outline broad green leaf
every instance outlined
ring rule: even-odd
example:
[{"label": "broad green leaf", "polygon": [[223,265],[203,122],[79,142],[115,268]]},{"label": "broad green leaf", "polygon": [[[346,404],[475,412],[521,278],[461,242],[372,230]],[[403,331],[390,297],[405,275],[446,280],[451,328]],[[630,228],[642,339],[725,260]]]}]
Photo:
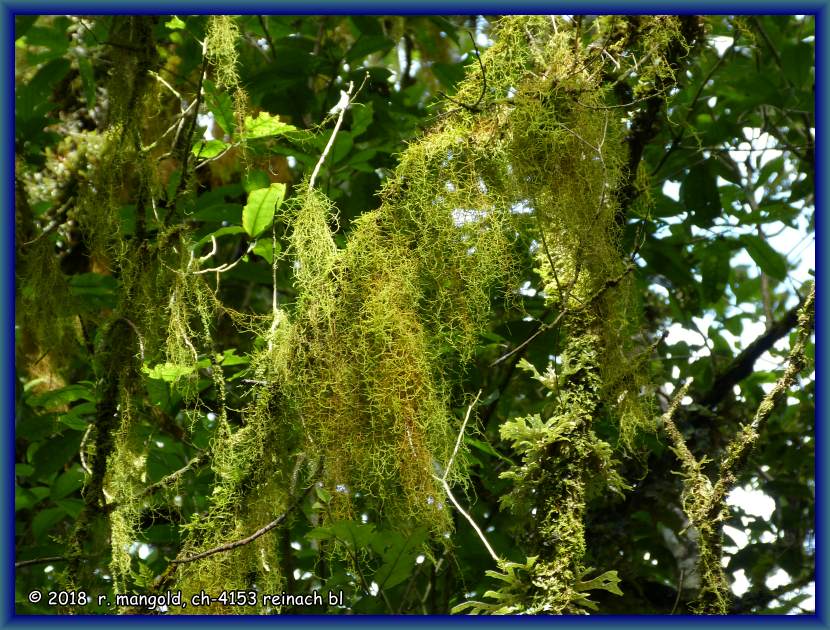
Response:
[{"label": "broad green leaf", "polygon": [[261,112],[254,118],[247,116],[245,118],[245,127],[243,135],[246,139],[253,139],[272,136],[276,136],[298,130],[295,126],[280,121],[278,116],[273,116],[266,112]]},{"label": "broad green leaf", "polygon": [[203,207],[192,214],[190,218],[196,221],[212,222],[217,223],[227,222],[229,224],[241,224],[242,205],[238,204],[229,204],[221,202],[209,206]]},{"label": "broad green leaf", "polygon": [[252,191],[248,196],[248,202],[243,209],[242,224],[246,232],[252,237],[256,237],[271,224],[276,209],[282,203],[286,188],[284,183],[273,183],[269,187]]},{"label": "broad green leaf", "polygon": [[336,138],[331,151],[331,163],[335,164],[343,160],[350,152],[353,146],[353,140],[351,134],[344,132],[340,132]]},{"label": "broad green leaf", "polygon": [[15,495],[15,512],[26,509],[28,509],[35,504],[35,499],[31,493],[25,488],[16,488]]},{"label": "broad green leaf", "polygon": [[[252,252],[264,259],[270,264],[274,263],[273,262],[275,251],[274,245],[272,239],[268,238],[260,238],[257,242]],[[276,245],[276,253],[279,254],[281,247],[278,242]]]},{"label": "broad green leaf", "polygon": [[346,61],[350,63],[363,58],[371,54],[376,53],[385,54],[394,46],[395,42],[382,35],[368,35],[370,36],[361,35],[349,50],[346,56]]},{"label": "broad green leaf", "polygon": [[36,46],[50,49],[54,53],[64,53],[68,48],[70,43],[70,39],[66,31],[57,24],[50,24],[48,25],[40,25],[31,27],[26,34],[26,41],[29,46]]},{"label": "broad green leaf", "polygon": [[181,19],[174,15],[169,20],[165,22],[165,28],[172,30],[180,30],[186,28],[186,24]]},{"label": "broad green leaf", "polygon": [[333,535],[350,546],[354,549],[363,549],[367,547],[376,535],[375,526],[371,523],[365,524],[347,520],[342,520],[334,523],[329,527]]},{"label": "broad green leaf", "polygon": [[34,469],[31,465],[23,463],[16,463],[15,466],[15,476],[20,477],[27,477],[31,475],[34,471]]},{"label": "broad green leaf", "polygon": [[194,251],[210,242],[212,237],[215,238],[219,238],[223,236],[245,233],[245,229],[237,225],[230,225],[232,226],[223,227],[206,235],[194,244],[193,249]]},{"label": "broad green leaf", "polygon": [[695,224],[705,228],[713,224],[714,219],[721,214],[721,204],[714,172],[706,161],[692,167],[681,185],[681,200],[692,214],[692,219]]},{"label": "broad green leaf", "polygon": [[60,508],[64,510],[69,517],[74,519],[77,518],[84,507],[84,501],[80,499],[65,498],[55,501],[55,502]]},{"label": "broad green leaf", "polygon": [[60,507],[51,507],[38,512],[35,516],[32,522],[32,532],[35,540],[42,540],[49,531],[58,523],[66,518],[66,513],[64,509]]},{"label": "broad green leaf", "polygon": [[50,409],[62,406],[78,400],[94,401],[93,384],[83,382],[76,384],[72,384],[59,389],[28,397],[26,401],[29,406],[34,407],[41,407],[45,409]]},{"label": "broad green leaf", "polygon": [[200,158],[209,159],[217,156],[227,149],[228,145],[220,140],[214,139],[212,140],[200,140],[195,143],[192,149],[192,153]]},{"label": "broad green leaf", "polygon": [[235,129],[235,112],[232,98],[227,92],[220,92],[212,81],[205,80],[205,88],[206,104],[209,110],[213,113],[215,122],[220,126],[223,132],[229,136],[233,136]]},{"label": "broad green leaf", "polygon": [[330,492],[321,486],[315,485],[315,492],[318,498],[324,503],[330,503],[332,496]]},{"label": "broad green leaf", "polygon": [[[588,581],[578,581],[574,587],[578,591],[586,591],[598,589],[602,589],[617,595],[624,595],[619,586],[620,580],[615,569],[604,573]],[[588,569],[587,573],[593,569]]]},{"label": "broad green leaf", "polygon": [[328,527],[317,527],[312,529],[305,534],[305,537],[310,540],[327,540],[334,537],[334,532]]},{"label": "broad green leaf", "polygon": [[157,379],[169,382],[174,382],[183,377],[192,374],[195,370],[195,365],[182,365],[167,362],[157,365],[150,369],[145,365],[141,370],[152,379]]},{"label": "broad green leaf", "polygon": [[250,193],[254,190],[265,188],[267,188],[270,184],[269,174],[262,170],[252,170],[243,180],[243,186],[246,193]]},{"label": "broad green leaf", "polygon": [[224,367],[247,364],[249,363],[249,358],[246,356],[240,356],[236,355],[236,348],[229,348],[231,349],[225,350],[218,362]]},{"label": "broad green leaf", "polygon": [[78,67],[81,78],[88,109],[94,108],[97,100],[95,80],[93,68],[89,58],[86,54],[79,54],[77,57]]},{"label": "broad green leaf", "polygon": [[33,26],[37,19],[38,15],[16,15],[14,19],[14,37],[17,39],[25,35],[32,26]]},{"label": "broad green leaf", "polygon": [[85,431],[89,423],[84,417],[95,413],[96,407],[95,403],[91,402],[87,402],[76,405],[67,413],[59,416],[59,421],[71,429],[78,431]]},{"label": "broad green leaf", "polygon": [[485,453],[498,458],[510,464],[514,464],[512,461],[500,453],[488,443],[468,436],[466,436],[464,442]]},{"label": "broad green leaf", "polygon": [[445,89],[451,89],[464,78],[465,72],[465,63],[456,63],[452,64],[448,63],[437,62],[432,64],[431,69],[435,76]]},{"label": "broad green leaf", "polygon": [[744,245],[747,252],[765,274],[782,281],[786,279],[787,273],[787,265],[785,257],[773,249],[766,240],[757,235],[748,234],[740,236],[740,240]]},{"label": "broad green leaf", "polygon": [[702,292],[705,299],[710,303],[716,302],[723,294],[729,278],[731,250],[728,244],[722,241],[716,241],[704,250],[701,266],[702,284]]},{"label": "broad green leaf", "polygon": [[75,465],[65,472],[58,476],[51,489],[50,496],[53,501],[61,499],[74,492],[83,486],[85,474],[79,465]]},{"label": "broad green leaf", "polygon": [[351,130],[351,135],[356,138],[366,131],[371,123],[374,115],[374,108],[372,102],[364,104],[358,103],[353,104],[350,110],[352,118]]},{"label": "broad green leaf", "polygon": [[383,563],[374,575],[374,579],[382,589],[390,589],[408,579],[416,568],[415,559],[420,552],[427,537],[426,529],[420,528],[413,532],[410,536],[405,538],[398,533],[384,532],[384,539],[390,543],[382,554]]}]

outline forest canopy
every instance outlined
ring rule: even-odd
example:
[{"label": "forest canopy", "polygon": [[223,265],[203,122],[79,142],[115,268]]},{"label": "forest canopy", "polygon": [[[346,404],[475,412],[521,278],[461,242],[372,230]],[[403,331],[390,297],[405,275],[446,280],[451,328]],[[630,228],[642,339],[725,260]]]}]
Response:
[{"label": "forest canopy", "polygon": [[815,611],[814,235],[815,223],[815,18],[811,16],[578,15],[554,16],[18,15],[15,19],[15,611],[21,614],[811,614]]}]

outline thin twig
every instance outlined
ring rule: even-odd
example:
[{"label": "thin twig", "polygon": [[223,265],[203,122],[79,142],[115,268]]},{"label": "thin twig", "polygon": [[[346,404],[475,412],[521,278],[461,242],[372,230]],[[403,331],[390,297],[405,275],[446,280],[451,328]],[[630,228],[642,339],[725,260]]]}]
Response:
[{"label": "thin twig", "polygon": [[670,614],[674,615],[680,601],[682,589],[683,584],[685,575],[685,569],[681,567],[678,583],[677,596]]},{"label": "thin twig", "polygon": [[185,466],[167,475],[157,482],[145,488],[140,495],[142,497],[148,496],[158,490],[171,485],[181,478],[185,473],[207,461],[207,454],[203,453],[189,460]]},{"label": "thin twig", "polygon": [[68,556],[52,556],[48,557],[38,558],[20,561],[15,562],[15,568],[18,568],[40,564],[45,564],[55,562],[63,562],[68,560]]},{"label": "thin twig", "polygon": [[339,110],[337,121],[330,137],[313,171],[309,181],[308,190],[312,189],[320,169],[326,158],[334,142],[336,136],[342,123],[345,113],[351,103],[352,93],[354,86],[354,82],[350,80],[348,89],[345,93],[347,97],[347,101]]},{"label": "thin twig", "polygon": [[457,440],[453,451],[446,465],[442,480],[446,481],[454,459],[459,449],[464,433],[467,424],[473,408],[476,404],[481,396],[482,391],[480,388],[472,402],[468,407],[464,420],[458,434]]},{"label": "thin twig", "polygon": [[500,559],[492,548],[481,530],[472,518],[461,506],[452,493],[447,480],[454,459],[459,449],[460,445],[465,429],[473,408],[477,402],[482,392],[481,388],[472,403],[468,407],[464,420],[460,429],[454,449],[447,463],[443,474],[440,478],[435,475],[432,476],[441,483],[448,497],[456,508],[467,520],[479,536],[492,558],[499,564]]},{"label": "thin twig", "polygon": [[240,263],[246,256],[252,252],[255,246],[255,241],[252,241],[244,253],[232,263],[226,263],[217,267],[193,271],[192,274],[198,275],[212,272],[221,273],[230,270]]},{"label": "thin twig", "polygon": [[270,33],[265,23],[264,19],[262,15],[257,15],[261,27],[263,31],[265,39],[268,44],[272,60],[276,61],[276,54],[273,41]]},{"label": "thin twig", "polygon": [[[602,287],[593,294],[587,302],[574,309],[567,307],[563,309],[551,323],[542,325],[529,337],[517,347],[505,354],[501,356],[490,364],[490,367],[497,365],[516,353],[522,350],[541,334],[554,327],[568,314],[575,314],[584,310],[600,297],[604,292],[620,283],[626,275],[634,269],[634,265],[629,264],[626,268],[619,276],[610,279],[605,282]],[[569,288],[573,288],[573,281]]]},{"label": "thin twig", "polygon": [[485,536],[472,517],[463,509],[454,496],[446,480],[435,475],[432,476],[441,483],[448,497],[456,508],[465,518],[470,524],[478,535],[488,552],[495,562],[499,563],[502,561],[490,545]]},{"label": "thin twig", "polygon": [[480,53],[472,33],[468,31],[482,74],[482,90],[476,103],[471,105],[455,100],[442,91],[438,92],[438,94],[460,107],[472,112],[481,112],[479,106],[483,99],[486,93],[487,85],[485,68],[484,68]]},{"label": "thin twig", "polygon": [[283,523],[290,513],[302,500],[310,491],[315,486],[312,482],[297,500],[293,503],[279,516],[250,535],[244,538],[217,546],[211,549],[189,556],[172,560],[170,564],[175,565],[193,562],[216,554],[232,550],[239,547],[249,544],[266,533]]},{"label": "thin twig", "polygon": [[79,451],[80,459],[82,467],[88,475],[94,474],[88,464],[86,457],[86,448],[88,440],[94,425],[91,422],[87,427],[87,428],[83,436],[79,447]]}]

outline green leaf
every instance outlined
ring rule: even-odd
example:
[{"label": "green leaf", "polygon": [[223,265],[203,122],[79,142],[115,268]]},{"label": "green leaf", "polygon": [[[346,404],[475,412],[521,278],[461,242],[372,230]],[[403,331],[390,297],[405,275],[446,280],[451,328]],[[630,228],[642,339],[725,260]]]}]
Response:
[{"label": "green leaf", "polygon": [[309,540],[327,540],[334,537],[333,531],[328,527],[318,527],[312,529],[305,534],[305,537]]},{"label": "green leaf", "polygon": [[256,237],[271,224],[276,208],[280,206],[283,200],[286,188],[284,183],[273,183],[269,187],[252,191],[248,196],[248,202],[243,209],[242,224],[246,232],[252,237]]},{"label": "green leaf", "polygon": [[227,149],[228,145],[220,140],[215,139],[211,140],[200,140],[196,142],[192,148],[192,153],[201,158],[208,159],[213,158],[219,155]]},{"label": "green leaf", "polygon": [[465,443],[487,454],[498,458],[512,465],[514,465],[512,461],[500,453],[488,443],[465,435]]},{"label": "green leaf", "polygon": [[59,421],[71,429],[78,431],[85,431],[89,424],[85,416],[91,415],[95,413],[96,407],[95,403],[91,402],[86,402],[75,406],[67,413],[59,416]]},{"label": "green leaf", "polygon": [[24,36],[37,20],[38,15],[16,15],[14,21],[14,37],[17,39]]},{"label": "green leaf", "polygon": [[243,180],[243,187],[246,193],[249,193],[258,189],[267,188],[270,184],[270,180],[267,173],[262,170],[252,170]]},{"label": "green leaf", "polygon": [[[616,570],[610,570],[588,581],[578,581],[574,588],[578,591],[586,591],[600,589],[605,590],[613,594],[622,596],[623,594],[619,587],[620,580]],[[587,573],[594,569],[589,569],[585,572]]]},{"label": "green leaf", "polygon": [[346,61],[350,63],[377,52],[384,54],[390,50],[394,45],[393,41],[381,35],[371,35],[367,36],[361,35],[349,50],[346,56]]},{"label": "green leaf", "polygon": [[245,116],[245,129],[242,137],[249,139],[253,139],[265,137],[282,135],[289,132],[298,130],[295,126],[280,121],[278,116],[273,116],[267,112],[260,112],[255,119],[249,116]]},{"label": "green leaf", "polygon": [[41,407],[45,409],[51,409],[65,405],[78,400],[94,401],[95,399],[91,383],[82,382],[77,384],[72,384],[59,389],[28,397],[26,401],[29,406],[34,407]]},{"label": "green leaf", "polygon": [[217,203],[202,208],[193,213],[190,218],[197,221],[220,223],[226,221],[231,224],[240,224],[241,220],[242,206],[237,204]]},{"label": "green leaf", "polygon": [[26,35],[26,41],[29,46],[35,46],[48,48],[54,53],[63,53],[68,49],[70,41],[67,32],[57,24],[52,24],[44,26],[34,26],[29,29]]},{"label": "green leaf", "polygon": [[223,132],[229,136],[233,136],[235,128],[235,115],[233,102],[231,97],[228,93],[218,91],[212,81],[205,80],[205,88],[206,104],[209,110],[213,113],[215,122],[220,126]]},{"label": "green leaf", "polygon": [[53,528],[58,523],[65,519],[66,513],[64,509],[60,507],[51,507],[38,512],[34,517],[32,524],[32,532],[35,540],[40,540],[44,538],[47,532]]},{"label": "green leaf", "polygon": [[54,501],[61,499],[81,488],[84,482],[85,474],[79,465],[75,465],[65,472],[58,476],[51,489],[50,497]]},{"label": "green leaf", "polygon": [[740,241],[745,247],[747,252],[765,274],[781,281],[785,280],[787,275],[787,263],[785,257],[773,249],[766,240],[757,235],[748,234],[740,236]]},{"label": "green leaf", "polygon": [[62,509],[63,509],[70,518],[75,519],[79,516],[84,506],[84,501],[80,499],[61,499],[54,502]]},{"label": "green leaf", "polygon": [[34,471],[34,469],[31,465],[23,463],[16,463],[15,466],[15,477],[27,477],[31,475]]},{"label": "green leaf", "polygon": [[388,545],[382,553],[383,563],[375,573],[374,578],[381,589],[390,589],[408,579],[416,568],[415,560],[422,548],[427,536],[426,529],[419,528],[408,537],[403,537],[397,532],[383,532],[383,536],[378,536]]},{"label": "green leaf", "polygon": [[61,435],[57,435],[42,443],[40,447],[31,457],[30,462],[35,468],[34,478],[48,483],[52,483],[52,475],[65,467],[70,463],[77,460],[81,441],[83,436],[80,432],[72,432]]},{"label": "green leaf", "polygon": [[[268,238],[262,238],[257,241],[253,251],[253,253],[265,259],[270,264],[274,263],[273,262],[275,251],[274,245],[272,239]],[[278,255],[282,248],[278,242],[276,245],[276,252]]]},{"label": "green leaf", "polygon": [[721,204],[715,174],[707,161],[692,167],[681,185],[681,200],[692,214],[692,219],[695,224],[705,228],[713,224],[714,219],[721,214]]},{"label": "green leaf", "polygon": [[318,498],[324,503],[330,503],[332,496],[326,489],[321,486],[315,486],[315,492]]},{"label": "green leaf", "polygon": [[724,242],[718,241],[705,249],[701,268],[703,296],[708,302],[713,303],[718,301],[724,292],[729,278],[730,268],[731,248]]},{"label": "green leaf", "polygon": [[231,235],[245,233],[245,229],[237,225],[233,225],[231,226],[223,227],[206,235],[194,244],[193,249],[194,251],[211,241],[211,238],[219,238],[226,235]]},{"label": "green leaf", "polygon": [[[331,538],[336,538],[346,543],[354,549],[363,549],[369,546],[369,544],[376,535],[374,525],[370,523],[364,524],[346,520],[343,520],[335,522],[328,527],[324,527],[314,528],[306,534],[306,538],[313,540],[323,540]],[[324,495],[330,498],[330,494],[325,491]],[[318,486],[316,490],[324,490]],[[323,501],[328,502],[322,497],[320,497]]]},{"label": "green leaf", "polygon": [[366,131],[371,123],[374,115],[374,105],[370,102],[365,104],[357,103],[353,104],[349,111],[351,112],[352,118],[351,133],[354,138],[356,138]]},{"label": "green leaf", "polygon": [[84,54],[79,54],[77,58],[79,73],[81,77],[85,98],[88,109],[94,108],[97,100],[95,80],[93,68],[88,56]]},{"label": "green leaf", "polygon": [[435,76],[445,89],[453,89],[457,83],[464,79],[465,71],[465,63],[457,63],[451,64],[447,63],[437,62],[432,64],[431,69]]},{"label": "green leaf", "polygon": [[196,365],[182,365],[166,362],[167,363],[157,365],[149,369],[147,365],[143,366],[142,371],[153,379],[157,379],[169,382],[174,382],[185,376],[192,374],[196,370]]},{"label": "green leaf", "polygon": [[342,131],[336,138],[331,151],[331,163],[336,164],[345,158],[351,150],[353,146],[353,140],[351,134]]},{"label": "green leaf", "polygon": [[174,15],[165,23],[165,28],[172,30],[180,30],[186,28],[186,24],[181,19]]}]

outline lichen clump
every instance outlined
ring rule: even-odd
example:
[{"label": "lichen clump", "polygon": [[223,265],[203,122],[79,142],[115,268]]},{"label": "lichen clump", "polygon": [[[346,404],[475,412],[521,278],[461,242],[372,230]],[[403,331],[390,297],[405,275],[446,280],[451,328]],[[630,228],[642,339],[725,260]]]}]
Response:
[{"label": "lichen clump", "polygon": [[[336,208],[320,190],[301,183],[280,211],[290,246],[275,263],[293,265],[296,300],[286,307],[274,303],[271,317],[249,319],[243,326],[258,336],[250,361],[250,402],[231,423],[226,408],[226,383],[212,342],[212,319],[222,311],[238,324],[246,318],[223,307],[209,285],[195,272],[188,229],[170,226],[154,212],[161,188],[142,145],[135,111],[146,112],[154,86],[147,72],[156,59],[148,53],[129,65],[126,105],[116,103],[101,168],[82,202],[80,222],[96,253],[121,276],[122,298],[109,326],[132,338],[117,356],[126,366],[108,381],[121,387],[106,402],[120,411],[112,440],[97,437],[95,458],[109,462],[107,485],[112,497],[113,570],[118,591],[128,590],[135,578],[129,552],[142,510],[143,448],[136,429],[134,396],[141,369],[168,365],[182,375],[169,379],[198,406],[197,372],[204,367],[214,381],[218,421],[208,453],[215,484],[208,509],[183,527],[184,545],[170,569],[184,594],[254,587],[276,593],[283,585],[278,546],[269,536],[190,562],[189,556],[244,538],[291,508],[304,488],[315,482],[334,497],[321,519],[354,518],[359,510],[401,529],[424,526],[441,542],[453,524],[441,481],[465,483],[464,447],[450,462],[461,422],[452,409],[465,402],[458,387],[497,292],[512,282],[514,264],[527,223],[538,246],[535,255],[547,299],[561,314],[568,340],[560,374],[551,382],[560,399],[551,418],[509,422],[502,431],[524,458],[509,474],[516,486],[508,501],[518,512],[539,508],[540,559],[532,566],[530,611],[573,612],[582,604],[585,502],[598,483],[620,490],[624,485],[614,472],[611,446],[596,437],[590,425],[600,410],[617,414],[621,444],[630,445],[634,434],[649,423],[630,364],[635,311],[620,245],[615,195],[626,161],[622,120],[608,107],[599,58],[556,17],[507,17],[494,28],[494,43],[460,86],[449,111],[402,153],[398,167],[381,191],[379,208],[358,218],[341,247],[335,240]],[[219,86],[236,90],[237,116],[244,110],[236,72],[236,27],[231,17],[210,18],[204,48]],[[125,165],[138,164],[137,237],[125,244],[116,216],[121,192],[131,181]],[[151,37],[151,22],[125,22],[122,29],[138,46]],[[151,206],[159,229],[154,245],[144,239]],[[156,356],[144,356],[144,347],[165,349]]]},{"label": "lichen clump", "polygon": [[[215,443],[217,485],[211,512],[191,528],[186,551],[196,552],[260,527],[248,499],[261,494],[264,480],[280,480],[273,488],[275,504],[287,504],[276,489],[290,487],[293,451],[318,464],[316,480],[333,495],[327,518],[355,517],[358,508],[399,527],[425,525],[438,535],[452,527],[439,479],[451,454],[460,423],[450,410],[465,362],[470,357],[497,288],[509,282],[517,232],[530,209],[540,244],[536,258],[552,305],[574,313],[564,322],[570,338],[570,374],[560,382],[562,407],[542,428],[539,442],[562,451],[554,458],[545,447],[526,449],[524,469],[514,472],[517,505],[535,489],[543,512],[541,534],[560,556],[548,552],[535,567],[539,610],[573,611],[576,583],[584,577],[584,515],[589,476],[597,476],[619,491],[624,485],[614,472],[610,446],[593,435],[590,422],[602,405],[617,410],[623,444],[650,421],[628,369],[632,346],[627,337],[635,319],[619,239],[614,192],[625,164],[622,122],[606,107],[607,96],[591,52],[574,43],[573,34],[546,16],[506,18],[494,30],[495,45],[480,57],[485,73],[471,72],[453,99],[459,103],[401,155],[399,166],[382,190],[380,208],[357,219],[344,247],[334,244],[335,207],[319,190],[301,184],[285,208],[290,244],[285,256],[294,265],[297,296],[293,309],[275,309],[271,325],[261,327],[266,342],[252,360],[252,370],[266,383],[245,415],[245,424]],[[242,562],[253,575],[263,575],[265,562],[240,549],[179,572],[180,581],[203,584],[212,579],[228,587],[251,578],[235,565]],[[448,474],[451,482],[464,482],[464,450]]]}]

